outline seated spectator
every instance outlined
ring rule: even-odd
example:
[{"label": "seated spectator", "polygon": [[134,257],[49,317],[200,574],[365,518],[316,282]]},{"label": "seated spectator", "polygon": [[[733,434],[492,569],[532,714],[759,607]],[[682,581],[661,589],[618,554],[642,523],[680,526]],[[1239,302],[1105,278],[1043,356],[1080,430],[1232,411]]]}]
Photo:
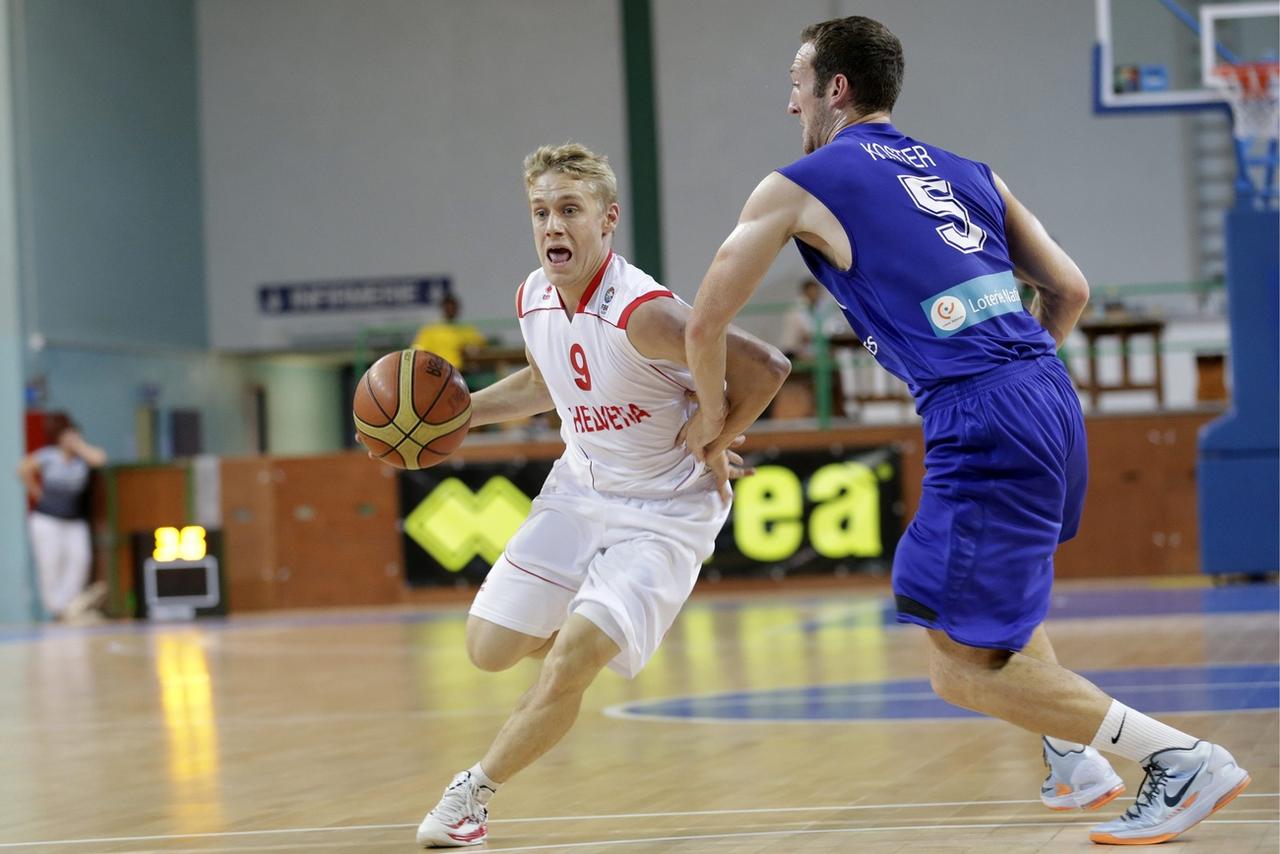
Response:
[{"label": "seated spectator", "polygon": [[448,361],[461,371],[465,371],[467,353],[487,344],[487,340],[474,326],[456,322],[461,310],[460,302],[453,295],[447,295],[441,305],[442,317],[439,321],[421,326],[411,345],[412,349],[424,350],[437,354]]}]

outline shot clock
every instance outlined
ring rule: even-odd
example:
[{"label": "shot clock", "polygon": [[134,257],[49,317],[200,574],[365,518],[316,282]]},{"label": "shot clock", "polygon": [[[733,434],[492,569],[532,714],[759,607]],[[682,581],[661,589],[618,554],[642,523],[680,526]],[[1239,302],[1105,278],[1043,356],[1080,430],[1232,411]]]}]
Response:
[{"label": "shot clock", "polygon": [[136,597],[136,616],[141,619],[164,620],[189,620],[199,616],[221,615],[226,613],[225,590],[220,563],[221,532],[194,525],[181,526],[164,526],[133,534],[134,568],[134,589]]}]

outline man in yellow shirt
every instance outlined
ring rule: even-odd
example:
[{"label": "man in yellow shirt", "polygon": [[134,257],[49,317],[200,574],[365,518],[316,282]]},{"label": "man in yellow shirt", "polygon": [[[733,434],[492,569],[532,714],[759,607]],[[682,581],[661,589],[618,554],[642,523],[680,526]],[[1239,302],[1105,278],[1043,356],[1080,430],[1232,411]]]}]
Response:
[{"label": "man in yellow shirt", "polygon": [[484,346],[487,342],[485,337],[473,326],[456,322],[460,309],[460,303],[453,295],[447,295],[441,305],[443,317],[440,321],[426,324],[420,328],[411,344],[411,348],[433,352],[448,361],[460,370],[464,369],[466,355],[469,350]]}]

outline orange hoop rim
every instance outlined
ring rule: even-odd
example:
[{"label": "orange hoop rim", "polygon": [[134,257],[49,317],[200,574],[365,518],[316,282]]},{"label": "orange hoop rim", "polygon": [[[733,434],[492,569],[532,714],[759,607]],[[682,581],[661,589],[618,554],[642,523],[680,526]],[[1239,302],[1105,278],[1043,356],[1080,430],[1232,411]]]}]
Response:
[{"label": "orange hoop rim", "polygon": [[1214,78],[1222,87],[1236,90],[1246,99],[1264,99],[1272,96],[1272,89],[1276,80],[1280,79],[1280,62],[1272,61],[1259,61],[1234,64],[1230,63],[1219,64],[1214,69]]}]

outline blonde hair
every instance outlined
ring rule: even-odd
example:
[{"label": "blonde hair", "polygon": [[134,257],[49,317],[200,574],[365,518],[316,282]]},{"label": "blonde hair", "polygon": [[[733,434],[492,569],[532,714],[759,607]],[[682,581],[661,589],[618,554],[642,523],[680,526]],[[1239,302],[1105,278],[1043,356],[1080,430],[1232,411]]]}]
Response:
[{"label": "blonde hair", "polygon": [[540,177],[547,172],[555,172],[586,183],[591,191],[605,208],[618,201],[617,179],[606,156],[597,154],[578,143],[568,142],[558,146],[540,146],[523,160],[524,175],[527,192]]}]

